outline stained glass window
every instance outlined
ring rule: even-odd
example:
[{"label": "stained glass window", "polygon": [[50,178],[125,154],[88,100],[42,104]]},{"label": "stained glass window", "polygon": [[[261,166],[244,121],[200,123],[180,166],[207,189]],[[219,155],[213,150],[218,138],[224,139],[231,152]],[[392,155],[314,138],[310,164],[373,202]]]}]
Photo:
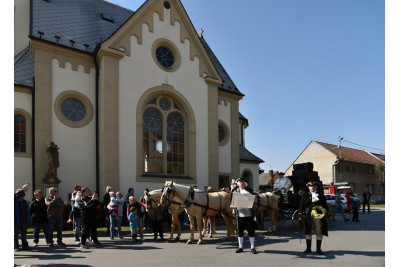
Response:
[{"label": "stained glass window", "polygon": [[26,121],[25,117],[21,115],[18,115],[14,117],[14,152],[26,152]]},{"label": "stained glass window", "polygon": [[144,156],[144,168],[146,173],[177,174],[185,174],[185,126],[184,119],[181,112],[175,108],[174,100],[169,97],[163,96],[158,98],[158,101],[150,101],[147,103],[157,103],[157,107],[152,106],[145,109],[143,117],[143,134]]},{"label": "stained glass window", "polygon": [[78,100],[73,98],[69,98],[65,100],[64,100],[61,105],[61,110],[64,116],[68,119],[72,121],[78,121],[82,120],[85,116],[86,114],[86,110],[84,105]]},{"label": "stained glass window", "polygon": [[173,55],[169,49],[165,47],[160,47],[156,49],[156,57],[159,63],[166,68],[170,68],[172,67],[174,63],[174,59]]}]

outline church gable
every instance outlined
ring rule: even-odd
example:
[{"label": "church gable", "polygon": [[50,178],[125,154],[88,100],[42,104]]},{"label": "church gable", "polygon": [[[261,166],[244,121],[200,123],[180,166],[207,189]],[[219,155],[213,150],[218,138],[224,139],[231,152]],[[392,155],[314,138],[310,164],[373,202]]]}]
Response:
[{"label": "church gable", "polygon": [[[206,80],[220,85],[222,81],[200,40],[184,8],[179,0],[160,1],[158,0],[149,0],[142,5],[110,38],[103,43],[99,52],[99,56],[103,53],[111,53],[120,58],[121,52],[130,57],[134,51],[131,51],[132,47],[131,42],[135,41],[139,44],[143,44],[143,30],[147,28],[148,32],[154,33],[155,29],[155,23],[157,20],[163,22],[168,30],[179,27],[179,41],[182,45],[187,42],[190,48],[190,58],[193,62],[198,57],[199,65],[199,76],[203,77],[207,77]],[[164,33],[166,40],[168,34]]]}]

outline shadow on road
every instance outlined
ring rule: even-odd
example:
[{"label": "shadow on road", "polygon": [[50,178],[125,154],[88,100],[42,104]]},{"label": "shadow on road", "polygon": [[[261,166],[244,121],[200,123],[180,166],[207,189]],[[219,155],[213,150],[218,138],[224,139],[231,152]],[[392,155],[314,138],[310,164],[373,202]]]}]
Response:
[{"label": "shadow on road", "polygon": [[306,255],[302,251],[298,251],[276,250],[265,250],[263,251],[259,251],[259,253],[271,254],[282,255],[290,255],[294,257],[292,258],[302,258],[313,259],[311,258],[320,259],[329,259],[331,260],[336,259],[337,256],[354,255],[372,257],[384,257],[385,255],[385,251],[379,252],[351,251],[336,250],[330,251],[325,251],[325,255],[320,255],[314,252]]}]

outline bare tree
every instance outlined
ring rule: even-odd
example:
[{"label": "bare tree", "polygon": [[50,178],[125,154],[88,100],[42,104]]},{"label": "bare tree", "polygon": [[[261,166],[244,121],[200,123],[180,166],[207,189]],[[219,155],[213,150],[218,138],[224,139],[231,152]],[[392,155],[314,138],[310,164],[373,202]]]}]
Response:
[{"label": "bare tree", "polygon": [[381,163],[376,164],[375,167],[375,173],[377,176],[379,180],[382,184],[385,184],[385,164],[381,162]]}]

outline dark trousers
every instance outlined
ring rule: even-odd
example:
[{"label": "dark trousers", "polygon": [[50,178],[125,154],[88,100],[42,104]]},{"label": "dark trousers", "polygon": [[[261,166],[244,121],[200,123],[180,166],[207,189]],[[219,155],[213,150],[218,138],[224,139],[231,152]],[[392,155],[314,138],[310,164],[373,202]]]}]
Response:
[{"label": "dark trousers", "polygon": [[368,200],[367,202],[363,202],[363,213],[365,213],[365,208],[367,205],[368,211],[369,214],[370,212],[370,203]]},{"label": "dark trousers", "polygon": [[19,248],[19,233],[21,236],[22,248],[24,248],[28,247],[27,236],[27,223],[17,223],[19,224],[14,224],[14,248]]},{"label": "dark trousers", "polygon": [[153,229],[154,239],[157,239],[157,235],[159,235],[162,240],[163,238],[163,233],[162,220],[152,220],[152,225]]},{"label": "dark trousers", "polygon": [[147,212],[144,212],[143,219],[143,227],[148,228],[150,227],[150,220],[149,216]]},{"label": "dark trousers", "polygon": [[97,222],[96,218],[91,219],[93,218],[82,217],[83,224],[82,225],[82,231],[81,244],[86,244],[86,241],[89,236],[91,236],[93,242],[95,243],[99,243],[97,233]]},{"label": "dark trousers", "polygon": [[48,241],[48,226],[47,222],[36,222],[34,223],[33,224],[34,229],[33,234],[33,242],[37,244],[39,241],[39,233],[42,228],[45,237],[46,243],[50,243]]},{"label": "dark trousers", "polygon": [[354,208],[353,211],[353,215],[352,219],[353,223],[354,221],[358,222],[359,220],[359,216],[358,218],[359,212],[357,208]]},{"label": "dark trousers", "polygon": [[238,228],[239,232],[238,235],[239,237],[243,237],[244,235],[244,230],[247,230],[248,232],[249,237],[255,237],[255,222],[252,216],[250,217],[238,217]]}]

